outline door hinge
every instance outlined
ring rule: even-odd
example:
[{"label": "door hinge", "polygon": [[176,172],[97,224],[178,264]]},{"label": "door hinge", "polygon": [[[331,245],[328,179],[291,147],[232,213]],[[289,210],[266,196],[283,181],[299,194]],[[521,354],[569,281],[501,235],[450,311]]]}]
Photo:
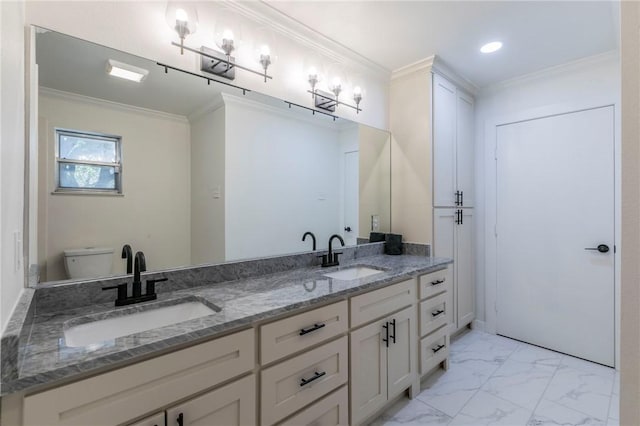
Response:
[{"label": "door hinge", "polygon": [[494,234],[496,238],[498,236],[497,225],[498,224],[494,224]]},{"label": "door hinge", "polygon": [[498,152],[497,146],[494,149],[494,159],[496,160],[498,159],[497,150]]},{"label": "door hinge", "polygon": [[615,245],[614,244],[613,249],[614,253],[617,253],[617,246]]}]

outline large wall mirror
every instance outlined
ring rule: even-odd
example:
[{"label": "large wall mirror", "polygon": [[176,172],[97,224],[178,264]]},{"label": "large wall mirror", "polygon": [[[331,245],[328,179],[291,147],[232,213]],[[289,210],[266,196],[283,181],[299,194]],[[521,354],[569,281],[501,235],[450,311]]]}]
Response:
[{"label": "large wall mirror", "polygon": [[[159,66],[156,62],[41,28],[36,29],[36,57],[39,85],[37,100],[37,148],[31,151],[30,218],[30,271],[38,270],[39,282],[69,280],[64,252],[91,247],[113,250],[110,275],[124,275],[126,266],[120,255],[124,243],[145,253],[148,271],[307,251],[311,250],[311,240],[301,241],[304,233],[311,230],[317,237],[318,249],[326,248],[329,235],[341,234],[348,245],[355,245],[358,237],[367,238],[371,231],[390,232],[390,133],[378,129],[288,106],[283,100],[231,88]],[[137,68],[146,77],[139,83],[110,75],[107,70],[120,66]]]}]

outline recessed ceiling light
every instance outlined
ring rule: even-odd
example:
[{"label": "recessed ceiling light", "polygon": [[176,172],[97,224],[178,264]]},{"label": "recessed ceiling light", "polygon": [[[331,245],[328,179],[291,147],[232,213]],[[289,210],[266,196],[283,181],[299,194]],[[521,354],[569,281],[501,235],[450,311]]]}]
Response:
[{"label": "recessed ceiling light", "polygon": [[498,50],[502,47],[502,42],[498,41],[494,41],[486,44],[481,47],[480,51],[483,53],[490,53],[494,52]]},{"label": "recessed ceiling light", "polygon": [[107,62],[106,70],[108,74],[117,77],[137,82],[141,82],[148,75],[149,71],[144,69],[127,64],[122,63],[111,59],[110,58]]}]

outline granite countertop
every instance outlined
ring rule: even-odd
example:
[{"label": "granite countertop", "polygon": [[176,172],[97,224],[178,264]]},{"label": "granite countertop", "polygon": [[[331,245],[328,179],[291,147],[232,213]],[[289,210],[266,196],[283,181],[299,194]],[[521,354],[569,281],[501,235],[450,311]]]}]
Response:
[{"label": "granite countertop", "polygon": [[[96,370],[102,371],[110,367],[121,367],[172,347],[179,346],[239,330],[284,314],[302,310],[311,306],[341,300],[354,293],[375,289],[396,281],[441,269],[452,261],[448,259],[406,255],[399,256],[376,255],[345,261],[340,266],[331,268],[307,267],[250,278],[207,285],[158,294],[158,300],[141,304],[115,308],[113,302],[65,309],[58,312],[36,312],[31,321],[24,324],[22,332],[29,336],[19,350],[16,375],[1,382],[0,395],[26,390],[34,386],[48,384]],[[185,301],[200,301],[207,305],[216,305],[221,311],[211,315],[82,347],[70,347],[66,345],[64,332],[68,327],[88,321]],[[342,280],[327,278],[323,274],[359,265],[380,269],[382,273],[354,280]]]}]

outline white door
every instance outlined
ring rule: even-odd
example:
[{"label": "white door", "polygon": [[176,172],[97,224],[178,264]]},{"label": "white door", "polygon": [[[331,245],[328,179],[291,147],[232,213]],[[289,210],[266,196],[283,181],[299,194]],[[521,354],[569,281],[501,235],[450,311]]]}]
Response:
[{"label": "white door", "polygon": [[[499,126],[497,132],[497,333],[610,366],[614,363],[614,107],[602,107]],[[606,252],[592,250],[600,245]]]},{"label": "white door", "polygon": [[[354,245],[357,243],[358,231],[358,217],[359,195],[359,155],[358,151],[354,151],[345,153],[344,160],[345,167],[344,176],[344,231],[343,236],[346,245]],[[368,234],[362,236],[368,238]]]}]

